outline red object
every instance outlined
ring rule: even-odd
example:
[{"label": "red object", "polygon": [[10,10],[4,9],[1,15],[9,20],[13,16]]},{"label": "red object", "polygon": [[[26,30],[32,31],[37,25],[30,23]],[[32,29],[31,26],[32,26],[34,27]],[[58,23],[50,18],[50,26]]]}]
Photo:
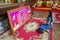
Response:
[{"label": "red object", "polygon": [[52,12],[60,12],[60,10],[54,9],[53,9],[49,6],[44,7],[40,6],[38,7],[32,8],[33,11],[39,11],[48,12],[48,9],[39,9],[42,8],[51,8]]},{"label": "red object", "polygon": [[50,29],[50,40],[53,40],[53,29],[54,28]]},{"label": "red object", "polygon": [[[49,6],[43,7],[44,6],[39,6],[31,9],[34,11],[41,11],[46,12],[51,9],[53,9]],[[42,9],[44,8],[51,8],[49,9]]]},{"label": "red object", "polygon": [[56,20],[59,21],[60,21],[60,17],[59,19],[60,14],[56,14]]},{"label": "red object", "polygon": [[30,6],[23,6],[9,11],[8,10],[8,15],[11,27],[13,33],[16,32],[17,29],[21,28],[21,26],[23,26],[29,19],[30,21],[31,15],[31,13]]},{"label": "red object", "polygon": [[[24,40],[29,40],[30,37],[35,36],[39,36],[40,34],[39,33],[35,31],[35,32],[32,31],[27,33],[23,28],[25,27],[22,27],[22,28],[18,30],[19,34],[17,37],[19,38],[23,37],[21,38],[24,38]],[[31,20],[28,22],[34,22],[34,21],[40,24],[41,22],[38,20]]]},{"label": "red object", "polygon": [[56,23],[60,23],[60,12],[59,11],[55,11],[54,13],[53,11],[53,22]]},{"label": "red object", "polygon": [[60,5],[56,6],[59,8],[60,8]]},{"label": "red object", "polygon": [[[32,37],[37,36],[38,39],[40,35],[41,34],[36,31],[25,32],[27,31],[25,30],[24,29],[24,25],[20,30],[19,28],[17,35],[15,37],[19,38],[23,38],[24,40],[28,40]],[[39,20],[33,19],[31,19],[31,20],[26,23],[33,22],[35,22],[40,24],[44,23]],[[54,39],[51,37],[53,36],[52,33],[52,28],[50,31],[50,40]],[[30,39],[33,40],[33,39],[34,38]]]}]

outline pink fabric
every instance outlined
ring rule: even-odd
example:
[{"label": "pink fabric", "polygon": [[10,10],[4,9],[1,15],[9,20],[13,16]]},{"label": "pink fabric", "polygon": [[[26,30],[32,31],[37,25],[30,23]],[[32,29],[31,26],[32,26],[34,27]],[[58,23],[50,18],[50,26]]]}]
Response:
[{"label": "pink fabric", "polygon": [[54,28],[50,29],[50,40],[53,40],[53,29]]},{"label": "pink fabric", "polygon": [[[23,28],[25,27],[22,27],[22,28],[18,30],[18,31],[20,35],[16,36],[19,38],[21,38],[21,37],[25,39],[23,40],[27,40],[31,37],[33,36],[37,36],[41,35],[37,32],[35,31],[34,33],[33,31],[26,33],[26,32]],[[34,22],[34,21],[40,24],[41,24],[43,23],[38,20],[35,20],[33,19],[29,21],[30,22]],[[28,22],[27,22],[27,23],[28,23]]]},{"label": "pink fabric", "polygon": [[[22,28],[18,30],[18,36],[15,37],[20,38],[24,38],[22,39],[27,40],[31,37],[36,36],[41,36],[39,35],[41,34],[36,31],[32,31],[27,33],[23,28],[25,27],[23,26]],[[39,20],[31,19],[32,20],[28,20],[30,21],[26,23],[32,22],[36,22],[40,24],[44,23]],[[52,29],[50,32],[50,39],[52,40]],[[31,40],[33,40],[32,38]]]},{"label": "pink fabric", "polygon": [[60,21],[60,18],[57,16],[60,16],[60,14],[56,14],[56,20],[59,21]]},{"label": "pink fabric", "polygon": [[[31,17],[31,13],[30,6],[26,6],[28,7],[22,8],[22,9],[10,12],[9,15],[11,22],[12,27],[14,30],[16,24],[17,27],[17,25],[22,26],[25,22],[27,20]],[[15,30],[17,30],[16,28]],[[22,7],[22,4],[21,5]],[[27,18],[27,19],[26,20],[26,18]],[[19,27],[18,26],[18,28],[19,28]]]}]

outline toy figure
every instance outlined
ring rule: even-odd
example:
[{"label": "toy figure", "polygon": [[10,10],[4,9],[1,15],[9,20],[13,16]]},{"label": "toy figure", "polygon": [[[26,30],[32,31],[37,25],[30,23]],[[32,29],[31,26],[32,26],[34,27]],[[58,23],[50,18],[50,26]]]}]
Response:
[{"label": "toy figure", "polygon": [[58,0],[54,0],[54,4],[53,4],[52,8],[57,8],[58,4]]},{"label": "toy figure", "polygon": [[41,37],[42,36],[44,32],[48,32],[49,33],[48,29],[49,31],[52,27],[52,11],[49,10],[49,15],[48,15],[46,23],[45,23],[41,25],[40,26],[38,30],[39,33],[41,33]]},{"label": "toy figure", "polygon": [[54,3],[56,4],[53,4],[52,8],[57,8],[58,4],[59,3]]},{"label": "toy figure", "polygon": [[54,1],[50,0],[50,3],[49,1],[51,8],[53,6],[53,2]]}]

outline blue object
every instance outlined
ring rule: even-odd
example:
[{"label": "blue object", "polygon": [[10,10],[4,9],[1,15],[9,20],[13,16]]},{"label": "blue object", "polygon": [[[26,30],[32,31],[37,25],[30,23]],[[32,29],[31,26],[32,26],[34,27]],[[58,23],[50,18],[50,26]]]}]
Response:
[{"label": "blue object", "polygon": [[52,22],[52,17],[48,17],[48,19],[47,20],[51,22]]},{"label": "blue object", "polygon": [[48,30],[52,28],[52,18],[50,17],[49,16],[47,20],[51,23],[49,24],[44,24],[40,25],[40,28],[44,30]]}]

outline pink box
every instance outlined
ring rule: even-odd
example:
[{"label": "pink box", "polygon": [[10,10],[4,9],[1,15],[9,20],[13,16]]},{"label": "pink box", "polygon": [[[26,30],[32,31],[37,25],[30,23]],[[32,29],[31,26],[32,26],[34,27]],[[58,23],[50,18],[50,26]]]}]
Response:
[{"label": "pink box", "polygon": [[9,20],[11,25],[11,27],[14,33],[19,27],[20,29],[22,25],[23,26],[31,17],[31,13],[30,6],[23,6],[25,7],[21,7],[8,11]]}]

